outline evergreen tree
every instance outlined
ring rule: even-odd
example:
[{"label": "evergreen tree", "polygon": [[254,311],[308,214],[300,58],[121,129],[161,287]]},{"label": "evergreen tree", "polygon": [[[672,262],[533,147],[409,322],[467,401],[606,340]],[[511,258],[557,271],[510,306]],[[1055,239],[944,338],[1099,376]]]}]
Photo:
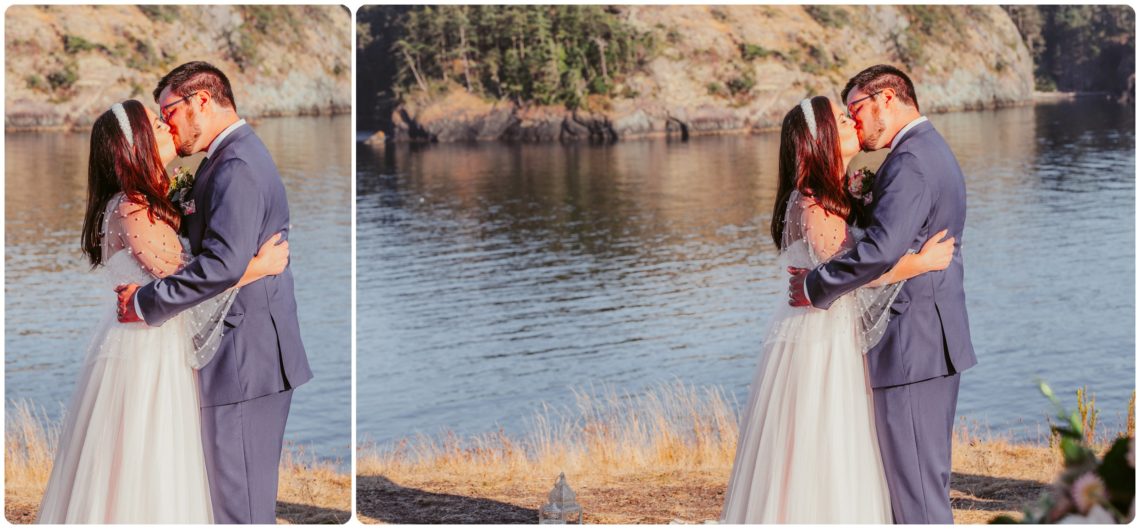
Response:
[{"label": "evergreen tree", "polygon": [[650,34],[638,32],[620,20],[617,8],[571,5],[540,6],[498,5],[411,6],[399,19],[399,38],[393,41],[392,54],[400,64],[397,80],[399,94],[407,94],[416,91],[431,92],[433,86],[460,85],[474,93],[493,98],[508,98],[519,103],[563,104],[570,108],[582,106],[588,93],[608,95],[617,82],[641,65],[653,42]]},{"label": "evergreen tree", "polygon": [[1020,5],[1003,7],[1018,28],[1024,41],[1034,60],[1036,83],[1040,90],[1085,91],[1106,91],[1118,95],[1129,89],[1129,79],[1134,76],[1135,16],[1131,7],[1119,5]]}]

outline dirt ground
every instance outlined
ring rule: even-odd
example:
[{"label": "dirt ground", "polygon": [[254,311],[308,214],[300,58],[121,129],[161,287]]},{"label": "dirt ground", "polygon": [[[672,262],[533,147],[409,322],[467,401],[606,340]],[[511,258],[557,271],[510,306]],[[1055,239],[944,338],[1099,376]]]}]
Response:
[{"label": "dirt ground", "polygon": [[[529,524],[537,522],[537,509],[543,502],[556,476],[497,477],[461,476],[426,472],[390,478],[380,475],[358,475],[357,516],[364,523],[414,524],[433,523],[462,524]],[[585,512],[585,522],[604,524],[643,524],[700,523],[718,519],[730,467],[712,470],[656,472],[652,470],[635,471],[620,475],[567,476]],[[1035,502],[1062,466],[1056,451],[1043,446],[1010,444],[1004,441],[986,442],[963,441],[955,447],[951,499],[956,524],[984,523],[1001,514],[1018,514],[1023,507]]]}]

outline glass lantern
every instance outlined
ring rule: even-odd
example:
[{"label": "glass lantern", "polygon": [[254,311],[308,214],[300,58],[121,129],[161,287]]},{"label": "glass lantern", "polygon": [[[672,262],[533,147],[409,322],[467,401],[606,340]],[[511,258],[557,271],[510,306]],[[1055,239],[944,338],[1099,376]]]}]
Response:
[{"label": "glass lantern", "polygon": [[576,495],[567,483],[564,473],[561,473],[554,487],[548,495],[548,503],[539,508],[539,524],[583,524],[583,515],[581,507],[576,501]]}]

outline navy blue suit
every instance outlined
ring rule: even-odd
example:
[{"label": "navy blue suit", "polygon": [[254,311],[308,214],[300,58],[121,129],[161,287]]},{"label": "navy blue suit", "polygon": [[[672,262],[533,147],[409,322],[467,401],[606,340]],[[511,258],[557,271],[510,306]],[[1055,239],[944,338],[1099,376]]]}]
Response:
[{"label": "navy blue suit", "polygon": [[872,221],[864,236],[851,251],[809,272],[804,286],[814,307],[826,309],[839,297],[874,280],[894,266],[908,250],[919,250],[930,237],[945,228],[956,240],[952,262],[946,270],[926,273],[908,280],[890,308],[890,320],[883,339],[867,353],[866,362],[875,402],[877,429],[896,523],[953,523],[949,500],[950,448],[960,372],[977,364],[969,333],[963,282],[964,272],[961,248],[966,212],[965,177],[948,145],[930,122],[922,122],[905,133],[883,163],[873,184]]},{"label": "navy blue suit", "polygon": [[[265,277],[241,288],[225,318],[224,336],[215,357],[199,371],[203,434],[216,523],[275,523],[277,469],[292,390],[313,377],[301,339],[291,270],[287,267],[281,275]],[[289,212],[284,185],[268,150],[248,125],[241,125],[226,136],[196,174],[191,196],[196,209],[182,220],[194,259],[181,271],[141,287],[136,294],[146,324],[156,327],[175,315],[236,285],[259,246],[280,231],[288,237]]]}]

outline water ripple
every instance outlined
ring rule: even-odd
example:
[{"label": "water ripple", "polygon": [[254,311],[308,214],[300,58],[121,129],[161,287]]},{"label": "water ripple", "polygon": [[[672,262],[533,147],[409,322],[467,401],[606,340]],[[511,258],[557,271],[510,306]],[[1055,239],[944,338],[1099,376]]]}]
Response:
[{"label": "water ripple", "polygon": [[[522,428],[541,401],[567,401],[572,389],[603,382],[634,393],[664,379],[725,386],[742,403],[756,365],[766,319],[783,299],[786,280],[768,236],[778,137],[769,136],[701,138],[683,144],[649,141],[606,146],[523,145],[441,146],[358,151],[358,367],[363,381],[357,393],[361,436],[383,441],[418,432],[436,433],[444,427],[467,433]],[[969,214],[963,247],[973,339],[981,363],[963,378],[959,414],[988,421],[996,432],[1042,419],[1049,409],[1032,384],[1037,375],[1068,391],[1088,384],[1107,419],[1122,414],[1134,382],[1135,167],[1132,113],[1094,102],[931,116],[954,149],[968,178]],[[879,163],[872,155],[854,165]]]}]

